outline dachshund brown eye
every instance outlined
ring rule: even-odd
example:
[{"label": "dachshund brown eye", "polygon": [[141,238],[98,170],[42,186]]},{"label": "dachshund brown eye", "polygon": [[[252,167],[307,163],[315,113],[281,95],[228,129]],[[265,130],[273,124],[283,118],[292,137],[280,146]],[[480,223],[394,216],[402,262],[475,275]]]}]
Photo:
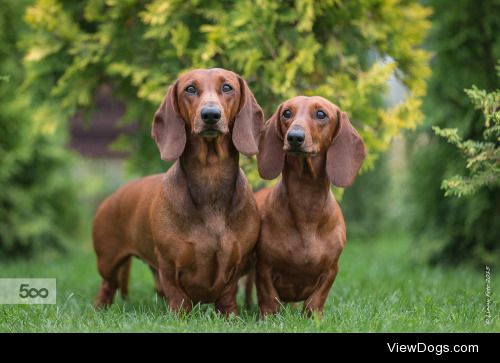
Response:
[{"label": "dachshund brown eye", "polygon": [[282,113],[283,118],[288,119],[290,119],[292,115],[291,111],[288,109],[286,109],[283,113],[283,115]]},{"label": "dachshund brown eye", "polygon": [[222,87],[222,91],[226,93],[232,91],[233,89],[233,87],[228,84],[223,84]]},{"label": "dachshund brown eye", "polygon": [[325,119],[327,116],[325,112],[321,110],[318,110],[316,113],[316,118],[319,119]]},{"label": "dachshund brown eye", "polygon": [[195,87],[191,85],[185,88],[185,92],[191,94],[196,94],[197,91]]}]

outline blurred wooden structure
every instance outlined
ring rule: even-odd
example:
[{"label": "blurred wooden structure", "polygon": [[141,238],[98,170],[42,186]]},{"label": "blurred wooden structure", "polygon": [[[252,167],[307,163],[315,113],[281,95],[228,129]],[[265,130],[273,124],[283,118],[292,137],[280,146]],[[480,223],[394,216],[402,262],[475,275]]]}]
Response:
[{"label": "blurred wooden structure", "polygon": [[123,158],[127,156],[126,152],[111,151],[110,146],[117,138],[122,133],[129,134],[134,133],[137,129],[137,124],[132,124],[125,126],[118,126],[118,120],[122,117],[125,112],[125,105],[118,101],[113,99],[110,85],[104,85],[99,88],[94,98],[95,109],[91,115],[91,120],[85,120],[83,112],[79,112],[70,120],[70,147],[78,152],[85,157],[110,159]]}]

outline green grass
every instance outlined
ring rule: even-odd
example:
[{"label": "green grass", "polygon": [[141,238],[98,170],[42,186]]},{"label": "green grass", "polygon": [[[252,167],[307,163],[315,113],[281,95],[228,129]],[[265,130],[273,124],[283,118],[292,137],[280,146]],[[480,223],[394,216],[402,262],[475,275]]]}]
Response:
[{"label": "green grass", "polygon": [[467,267],[450,268],[430,267],[416,259],[416,246],[412,246],[407,238],[382,238],[374,241],[349,241],[341,259],[340,272],[330,294],[323,319],[308,319],[302,316],[298,307],[286,306],[277,316],[261,321],[257,318],[257,307],[247,312],[242,305],[243,295],[239,295],[240,317],[225,319],[217,315],[210,305],[196,306],[192,314],[182,317],[169,313],[163,301],[156,296],[149,271],[141,261],[134,260],[131,279],[130,299],[125,302],[118,297],[116,302],[109,310],[95,311],[91,306],[100,281],[96,271],[94,255],[89,247],[63,257],[45,256],[35,261],[0,265],[0,277],[56,277],[58,290],[57,305],[0,305],[0,332],[65,332],[69,331],[88,332],[92,331],[147,332],[384,332],[467,332],[500,331],[500,319],[495,299],[500,290],[500,275],[492,270],[491,287],[491,311],[494,319],[490,325],[485,325],[485,286],[484,273]]}]

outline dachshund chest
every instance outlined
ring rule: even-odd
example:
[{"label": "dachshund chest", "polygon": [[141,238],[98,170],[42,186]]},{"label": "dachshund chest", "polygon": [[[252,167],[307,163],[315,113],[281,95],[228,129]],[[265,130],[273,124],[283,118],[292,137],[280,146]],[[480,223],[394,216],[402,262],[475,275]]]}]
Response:
[{"label": "dachshund chest", "polygon": [[300,301],[306,299],[316,288],[321,281],[331,268],[335,258],[333,254],[320,246],[306,247],[302,244],[292,244],[286,248],[282,249],[280,254],[272,257],[272,281],[281,298],[285,301]]},{"label": "dachshund chest", "polygon": [[268,255],[272,261],[272,265],[278,270],[285,272],[298,272],[302,275],[310,275],[315,276],[322,273],[325,270],[333,263],[335,257],[333,251],[329,249],[329,242],[319,240],[315,235],[305,239],[297,235],[295,238],[290,238],[284,243],[277,243]]},{"label": "dachshund chest", "polygon": [[336,240],[334,233],[320,234],[316,231],[312,233],[291,233],[283,234],[270,228],[263,226],[258,249],[259,256],[263,256],[271,268],[273,284],[283,301],[300,301],[306,299],[316,288],[320,282],[328,273],[338,258],[342,250],[340,242]]},{"label": "dachshund chest", "polygon": [[238,272],[246,256],[246,251],[237,242],[232,235],[227,234],[219,236],[192,236],[196,238],[187,240],[175,253],[172,257],[174,261],[176,274],[176,284],[186,292],[193,301],[206,302],[212,302],[217,299],[225,288]]},{"label": "dachshund chest", "polygon": [[169,263],[175,270],[175,284],[180,288],[195,302],[213,302],[217,300],[228,286],[237,279],[246,263],[249,254],[254,247],[258,232],[258,226],[249,226],[242,230],[231,226],[223,216],[213,215],[199,224],[192,224],[190,229],[186,231],[170,231],[176,237],[160,242],[160,258]]},{"label": "dachshund chest", "polygon": [[337,244],[331,233],[321,234],[315,229],[298,232],[288,230],[285,234],[281,228],[276,230],[264,224],[262,228],[259,244],[259,251],[267,257],[273,265],[283,267],[285,270],[289,265],[293,271],[301,270],[316,273],[331,265],[338,252]]}]

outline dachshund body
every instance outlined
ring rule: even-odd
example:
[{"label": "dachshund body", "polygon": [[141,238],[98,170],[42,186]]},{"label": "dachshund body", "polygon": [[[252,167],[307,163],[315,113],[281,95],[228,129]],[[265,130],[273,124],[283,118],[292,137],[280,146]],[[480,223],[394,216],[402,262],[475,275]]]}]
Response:
[{"label": "dachshund body", "polygon": [[239,151],[249,156],[257,153],[258,139],[262,122],[262,112],[244,81],[232,72],[218,69],[192,71],[182,76],[169,90],[165,99],[155,115],[152,134],[160,150],[163,161],[176,161],[165,174],[150,176],[127,184],[103,202],[96,214],[93,229],[93,237],[99,273],[104,278],[95,304],[99,306],[111,304],[118,287],[126,294],[129,267],[131,256],[137,256],[148,264],[154,273],[157,290],[167,298],[170,308],[174,310],[190,310],[193,303],[215,303],[217,310],[224,314],[237,313],[236,300],[237,282],[258,238],[260,220],[251,190],[239,165]]},{"label": "dachshund body", "polygon": [[[315,198],[302,190],[296,194],[286,186],[295,176],[293,172],[288,176],[283,175],[283,182],[268,192],[264,189],[256,194],[258,206],[262,213],[262,223],[260,241],[257,248],[258,260],[258,287],[264,312],[275,312],[276,305],[273,301],[268,307],[265,303],[268,299],[292,302],[308,300],[306,304],[309,308],[320,307],[334,280],[338,267],[338,260],[345,244],[345,226],[340,208],[327,187],[316,191]],[[272,286],[262,286],[263,282],[271,283]],[[295,188],[301,185],[293,181]],[[305,204],[303,198],[309,198]]]},{"label": "dachshund body", "polygon": [[256,281],[260,310],[262,315],[278,312],[281,302],[304,301],[304,309],[307,313],[322,312],[327,297],[338,271],[338,261],[346,242],[346,230],[343,216],[339,206],[330,190],[330,183],[345,187],[353,182],[365,155],[365,149],[360,137],[351,125],[346,115],[335,106],[320,97],[297,97],[282,104],[274,115],[267,123],[261,142],[259,159],[259,172],[263,178],[272,179],[282,172],[282,179],[275,187],[257,192],[256,198],[261,218],[261,230],[257,246]]}]

